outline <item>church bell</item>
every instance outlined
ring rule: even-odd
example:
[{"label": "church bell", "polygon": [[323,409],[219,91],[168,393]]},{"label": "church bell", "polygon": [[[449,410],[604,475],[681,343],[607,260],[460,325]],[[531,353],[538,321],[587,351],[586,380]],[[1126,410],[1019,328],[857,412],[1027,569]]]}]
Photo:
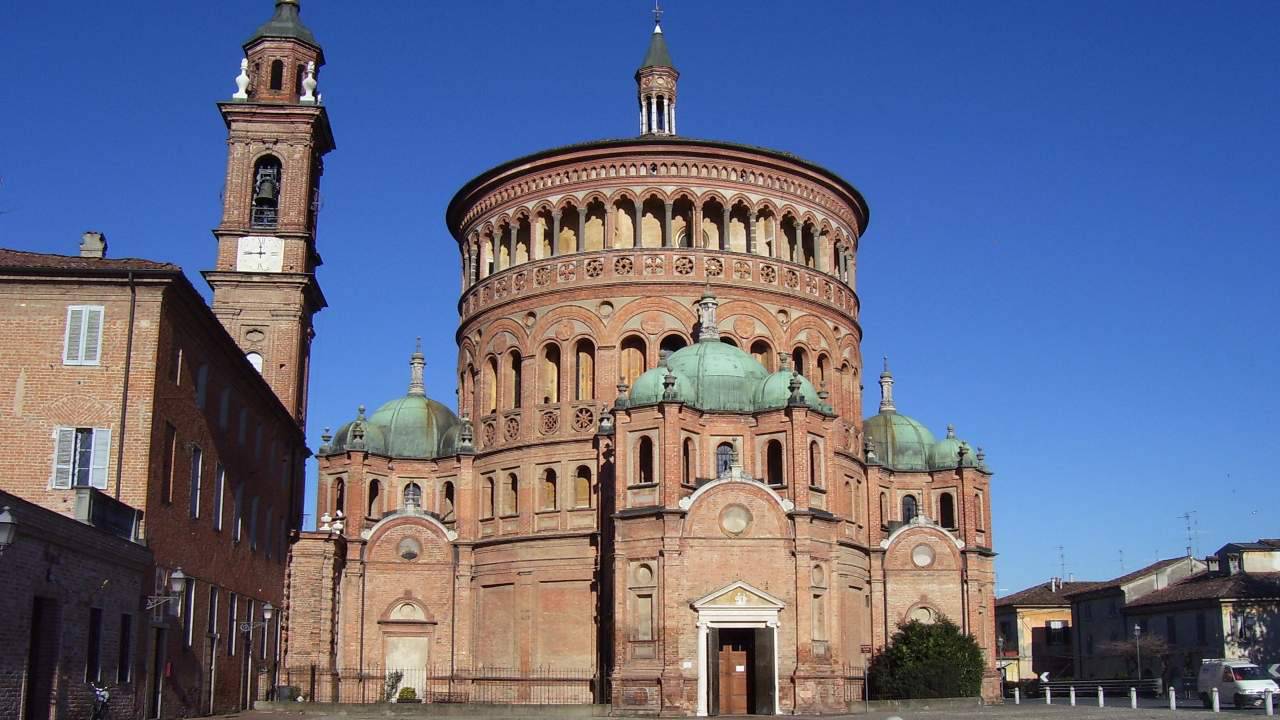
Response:
[{"label": "church bell", "polygon": [[268,176],[260,179],[258,183],[254,198],[254,202],[260,202],[273,203],[277,200],[278,190],[275,180]]}]

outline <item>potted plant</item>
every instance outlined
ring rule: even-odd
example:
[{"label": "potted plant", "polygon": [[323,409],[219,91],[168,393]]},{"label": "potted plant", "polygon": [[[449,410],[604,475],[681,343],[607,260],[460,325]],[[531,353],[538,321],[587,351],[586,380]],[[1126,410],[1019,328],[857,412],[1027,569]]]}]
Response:
[{"label": "potted plant", "polygon": [[398,703],[420,703],[421,701],[416,695],[416,689],[410,686],[400,688],[396,701]]}]

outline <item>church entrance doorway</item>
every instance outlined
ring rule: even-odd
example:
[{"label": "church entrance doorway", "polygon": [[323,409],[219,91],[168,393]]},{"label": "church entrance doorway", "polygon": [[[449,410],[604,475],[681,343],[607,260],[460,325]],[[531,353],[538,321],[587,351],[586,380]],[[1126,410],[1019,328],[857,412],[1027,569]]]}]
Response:
[{"label": "church entrance doorway", "polygon": [[784,607],[780,601],[742,582],[738,582],[713,593],[694,603],[699,634],[698,716],[735,715],[772,715],[778,712],[777,683],[777,645],[778,613]]}]

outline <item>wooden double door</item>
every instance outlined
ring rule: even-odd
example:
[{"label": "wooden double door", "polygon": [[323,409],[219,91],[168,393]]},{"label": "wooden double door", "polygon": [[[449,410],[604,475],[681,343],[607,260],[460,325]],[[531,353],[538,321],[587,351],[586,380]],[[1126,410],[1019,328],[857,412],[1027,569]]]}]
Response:
[{"label": "wooden double door", "polygon": [[774,714],[774,628],[710,628],[708,640],[708,704],[711,715]]}]

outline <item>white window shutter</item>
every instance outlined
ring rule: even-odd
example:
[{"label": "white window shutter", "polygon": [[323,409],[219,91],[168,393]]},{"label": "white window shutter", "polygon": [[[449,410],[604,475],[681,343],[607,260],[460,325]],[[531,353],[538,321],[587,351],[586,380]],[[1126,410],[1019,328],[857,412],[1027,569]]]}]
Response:
[{"label": "white window shutter", "polygon": [[81,362],[85,364],[98,364],[99,360],[103,325],[103,308],[98,307],[84,309],[84,342]]},{"label": "white window shutter", "polygon": [[81,307],[69,307],[64,347],[64,364],[80,364],[82,356],[82,342],[84,327],[84,311]]},{"label": "white window shutter", "polygon": [[91,483],[92,487],[99,489],[106,489],[112,430],[103,428],[95,428],[93,436]]},{"label": "white window shutter", "polygon": [[69,488],[71,483],[72,467],[74,456],[75,432],[74,428],[59,427],[54,432],[55,446],[52,487],[62,489]]}]

